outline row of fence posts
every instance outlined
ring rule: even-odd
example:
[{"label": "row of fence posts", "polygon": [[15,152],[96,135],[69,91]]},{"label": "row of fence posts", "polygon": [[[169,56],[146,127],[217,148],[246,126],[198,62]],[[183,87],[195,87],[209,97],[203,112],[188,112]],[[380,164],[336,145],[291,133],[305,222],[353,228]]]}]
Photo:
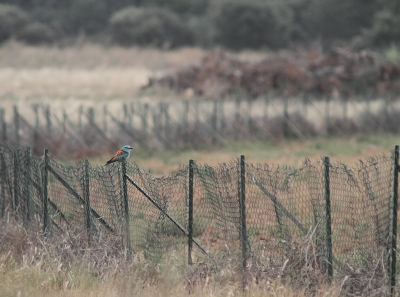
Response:
[{"label": "row of fence posts", "polygon": [[[152,118],[153,126],[153,133],[160,142],[164,143],[167,147],[172,146],[170,142],[173,124],[169,108],[171,103],[161,102],[152,109],[149,104],[140,102],[136,104],[122,104],[122,112],[123,116],[119,119],[112,115],[105,104],[103,108],[102,123],[98,125],[95,119],[95,108],[89,107],[85,113],[83,106],[78,109],[77,131],[71,133],[84,136],[84,116],[87,120],[87,123],[93,127],[105,141],[112,142],[107,135],[109,129],[108,118],[130,137],[144,145],[148,136],[150,126],[148,121]],[[195,123],[204,127],[210,134],[213,145],[221,141],[219,135],[224,135],[224,129],[229,125],[226,121],[226,113],[221,100],[212,100],[203,103],[212,105],[208,120],[202,123],[199,116],[199,100],[192,103],[184,101],[182,115],[177,117],[183,127],[182,136],[185,144],[189,139],[187,130],[190,112],[194,112]],[[39,111],[41,106],[45,120],[45,127],[47,134],[51,135],[54,130],[53,122],[57,122],[64,133],[71,132],[66,126],[73,126],[67,112],[63,109],[62,120],[53,114],[49,105],[32,104],[34,115],[34,123],[30,124],[20,113],[17,106],[13,106],[13,121],[14,131],[13,142],[19,146],[21,142],[20,129],[22,123],[29,127],[33,138],[32,143],[33,147],[37,142],[39,137],[40,120]],[[253,131],[254,121],[252,115],[253,101],[242,98],[236,98],[233,117],[238,124],[242,119],[242,124],[234,129],[236,133],[233,137],[237,140],[242,135],[248,135],[247,131]],[[289,137],[292,132],[300,138],[304,137],[291,121],[289,106],[291,101],[287,96],[280,99],[283,103],[282,119],[283,137]],[[7,134],[7,129],[5,109],[0,107],[1,136],[4,143],[10,140]],[[325,96],[325,110],[319,113],[325,118],[326,127],[330,126],[331,114],[329,106],[331,98]],[[307,106],[313,106],[310,98],[297,99],[297,102],[301,101],[303,105],[300,111],[303,116],[307,118]],[[272,103],[272,99],[266,96],[264,102],[263,120],[267,120],[268,109],[275,108]],[[144,139],[140,139],[132,133],[135,124],[132,119],[135,114],[139,117],[141,127],[137,129]],[[348,105],[352,102],[348,97],[341,99],[343,106],[342,115],[343,119],[347,119]],[[391,97],[386,97],[384,103],[384,117],[388,117],[391,106]],[[367,96],[364,110],[367,114],[371,114],[370,107],[371,98]],[[247,101],[247,108],[241,103]],[[267,137],[268,131],[265,131]]]},{"label": "row of fence posts", "polygon": [[[123,228],[124,233],[123,240],[126,252],[126,259],[131,259],[132,250],[129,225],[128,181],[134,186],[176,225],[188,238],[188,264],[193,265],[192,254],[194,243],[205,253],[213,259],[209,253],[193,236],[193,225],[194,173],[195,164],[194,160],[189,160],[188,175],[188,226],[187,230],[172,217],[167,212],[158,202],[147,193],[130,177],[126,173],[126,160],[121,163],[122,189],[121,193],[123,205],[124,219]],[[390,283],[390,294],[393,296],[396,283],[396,261],[398,192],[399,146],[395,145],[393,157],[393,186],[389,209],[391,223],[389,230],[388,255],[388,268]],[[14,171],[13,183],[12,210],[16,219],[18,212],[22,213],[24,222],[31,220],[31,198],[30,191],[31,179],[30,175],[31,169],[31,154],[28,147],[25,154],[26,162],[24,168],[25,190],[25,205],[22,210],[19,189],[17,184],[19,171],[22,165],[18,163],[18,152],[14,149],[13,160]],[[239,159],[238,197],[239,201],[240,229],[239,237],[241,242],[243,270],[246,269],[251,249],[248,237],[246,223],[245,184],[246,180],[245,165],[245,159],[243,155]],[[332,253],[332,234],[331,223],[330,180],[329,174],[330,162],[329,157],[324,157],[325,212],[326,246],[327,279],[331,282],[333,275],[333,263],[341,265],[334,257]],[[56,176],[70,192],[84,204],[85,214],[85,226],[87,233],[89,246],[91,239],[91,225],[92,215],[110,230],[114,231],[107,224],[90,206],[89,164],[88,160],[84,160],[83,199],[64,181],[60,177]],[[42,171],[43,219],[43,235],[48,235],[50,221],[49,212],[48,176],[49,172],[56,174],[51,168],[48,149],[44,150],[44,166]],[[279,201],[264,188],[249,174],[250,179],[273,201],[275,206],[281,209],[286,216],[290,219],[306,234],[307,230],[282,205]],[[1,167],[3,167],[1,178],[1,212],[3,219],[5,214],[6,163],[4,155],[1,151]]]}]

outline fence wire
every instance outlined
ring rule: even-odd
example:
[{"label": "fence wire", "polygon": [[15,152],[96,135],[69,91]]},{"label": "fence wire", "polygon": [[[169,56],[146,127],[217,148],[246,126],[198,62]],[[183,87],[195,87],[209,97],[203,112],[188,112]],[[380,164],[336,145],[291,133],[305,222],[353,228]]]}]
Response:
[{"label": "fence wire", "polygon": [[[329,273],[329,264],[333,265],[333,277],[356,273],[376,273],[372,277],[378,278],[377,267],[384,272],[390,259],[393,210],[393,183],[394,169],[393,156],[381,156],[360,161],[356,167],[351,168],[339,162],[312,161],[306,160],[299,168],[275,167],[265,164],[245,164],[245,185],[240,185],[240,160],[213,166],[193,164],[193,193],[189,193],[188,176],[190,167],[182,166],[178,172],[167,177],[156,177],[131,163],[115,163],[108,166],[94,166],[84,160],[77,162],[76,166],[67,166],[50,159],[32,156],[27,148],[0,146],[0,201],[1,217],[5,220],[14,217],[26,224],[32,221],[43,223],[48,219],[47,229],[53,234],[69,232],[71,238],[82,239],[82,234],[89,245],[113,235],[131,253],[141,254],[150,261],[157,262],[172,252],[187,256],[190,205],[189,200],[193,196],[193,237],[201,248],[195,251],[194,263],[210,256],[217,262],[227,258],[242,260],[243,239],[249,251],[248,261],[270,273],[285,265],[297,265],[307,257],[312,258],[322,273]],[[241,205],[239,198],[241,186],[245,186],[245,205]],[[241,207],[245,207],[245,223],[242,222]],[[42,180],[46,171],[48,176],[47,184]],[[201,252],[203,248],[207,255]]]}]

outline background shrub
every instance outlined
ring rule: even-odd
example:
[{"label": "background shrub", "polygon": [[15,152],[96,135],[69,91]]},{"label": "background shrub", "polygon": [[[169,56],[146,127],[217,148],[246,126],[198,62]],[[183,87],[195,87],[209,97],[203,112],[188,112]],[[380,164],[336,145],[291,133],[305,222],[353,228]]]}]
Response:
[{"label": "background shrub", "polygon": [[13,5],[4,4],[0,4],[0,43],[8,39],[14,35],[23,27],[29,22],[29,17],[27,13],[18,7]]},{"label": "background shrub", "polygon": [[148,1],[143,1],[143,5],[148,6],[158,7],[162,7],[167,8],[177,13],[182,14],[203,14],[206,12],[208,4],[211,0],[146,0]]},{"label": "background shrub", "polygon": [[73,25],[72,30],[77,33],[83,30],[88,34],[93,34],[103,30],[107,25],[107,21],[109,17],[105,0],[74,0],[69,11],[70,15],[70,21]]},{"label": "background shrub", "polygon": [[240,1],[223,1],[211,10],[211,18],[215,27],[215,42],[232,49],[238,50],[246,48],[251,48],[258,49],[262,47],[267,47],[275,49],[288,45],[291,32],[292,16],[290,8],[277,4],[271,5],[270,2],[260,1],[248,1],[244,2]]},{"label": "background shrub", "polygon": [[166,9],[158,8],[144,8],[128,7],[113,14],[110,19],[110,24],[112,37],[115,42],[123,46],[138,45],[150,45],[165,48],[174,48],[180,46],[193,44],[194,40],[194,34],[176,14]]},{"label": "background shrub", "polygon": [[[362,48],[371,47],[379,50],[400,45],[400,1],[366,0],[348,0],[344,1],[330,0],[202,0],[66,0],[62,1],[52,0],[0,0],[0,42],[8,39],[13,36],[29,22],[37,22],[47,25],[53,29],[60,44],[75,44],[74,40],[85,36],[89,40],[109,45],[111,38],[117,44],[128,46],[134,44],[170,47],[193,44],[204,47],[222,46],[235,50],[268,48],[274,50],[282,48],[312,48],[324,51],[345,43],[352,47]],[[36,32],[45,30],[35,24]]]},{"label": "background shrub", "polygon": [[34,22],[27,25],[18,32],[16,36],[17,39],[24,42],[28,44],[34,45],[46,43],[53,43],[56,39],[56,34],[54,30],[49,26],[45,24],[38,22]]},{"label": "background shrub", "polygon": [[364,32],[364,36],[366,39],[367,44],[382,47],[395,44],[400,44],[400,7],[398,12],[387,9],[377,12],[375,16],[372,28]]},{"label": "background shrub", "polygon": [[344,1],[328,0],[308,0],[308,5],[302,6],[301,16],[299,22],[301,23],[311,40],[319,39],[324,45],[328,47],[338,40],[347,41],[361,34],[363,28],[368,28],[371,24],[375,13],[379,6],[379,1],[371,0],[348,0]]}]

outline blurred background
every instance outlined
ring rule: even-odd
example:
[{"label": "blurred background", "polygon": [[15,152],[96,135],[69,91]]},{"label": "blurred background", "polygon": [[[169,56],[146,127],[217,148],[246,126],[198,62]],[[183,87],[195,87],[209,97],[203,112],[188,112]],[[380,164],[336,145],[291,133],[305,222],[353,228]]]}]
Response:
[{"label": "blurred background", "polygon": [[332,0],[298,0],[270,1],[252,0],[245,1],[209,0],[69,0],[64,1],[46,0],[2,0],[0,8],[0,41],[4,42],[11,38],[33,45],[46,43],[67,46],[76,45],[78,41],[88,40],[109,46],[114,45],[130,46],[135,45],[152,46],[164,49],[169,49],[184,46],[197,46],[203,48],[210,48],[218,46],[233,50],[254,49],[294,49],[301,47],[325,50],[338,45],[346,44],[358,49],[368,47],[393,49],[399,41],[400,4],[396,1],[368,0],[369,1],[353,0],[339,2]]},{"label": "blurred background", "polygon": [[[34,154],[41,155],[44,147],[48,147],[52,156],[65,160],[89,157],[98,162],[124,144],[132,144],[139,159],[146,160],[164,152],[162,163],[183,152],[220,150],[230,158],[239,151],[247,151],[256,161],[269,159],[262,151],[279,151],[290,141],[338,153],[331,145],[314,144],[322,140],[365,142],[365,146],[354,153],[359,157],[362,152],[379,153],[389,150],[400,131],[400,9],[399,1],[365,0],[336,1],[332,0],[237,1],[214,0],[0,0],[0,134],[2,143],[31,147]],[[322,154],[305,150],[298,158]],[[300,160],[287,158],[281,161],[296,165]],[[172,163],[184,161],[177,158]]]}]

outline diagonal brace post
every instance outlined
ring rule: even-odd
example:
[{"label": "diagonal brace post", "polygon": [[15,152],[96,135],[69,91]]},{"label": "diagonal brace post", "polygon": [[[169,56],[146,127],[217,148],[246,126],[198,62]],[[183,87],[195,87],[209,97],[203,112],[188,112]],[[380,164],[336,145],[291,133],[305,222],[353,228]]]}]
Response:
[{"label": "diagonal brace post", "polygon": [[[138,185],[136,183],[132,178],[127,175],[126,174],[126,179],[133,185],[155,206],[169,219],[187,236],[189,237],[190,235],[188,231],[178,222],[164,210],[162,206],[148,194]],[[194,238],[193,237],[193,242],[206,254],[211,257],[211,256],[205,247],[204,247]],[[214,262],[216,261],[213,258]]]}]

